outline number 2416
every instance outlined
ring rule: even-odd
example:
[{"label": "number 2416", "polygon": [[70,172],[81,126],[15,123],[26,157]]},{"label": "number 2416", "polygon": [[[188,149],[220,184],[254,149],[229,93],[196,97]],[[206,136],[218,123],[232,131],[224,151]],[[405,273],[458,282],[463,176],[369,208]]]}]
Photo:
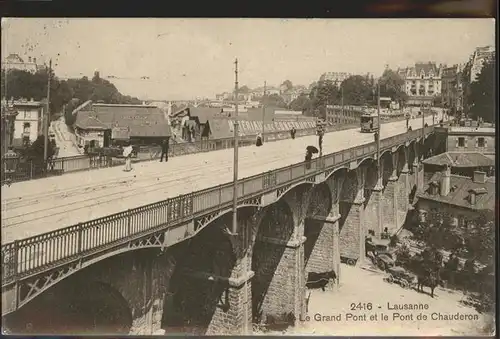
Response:
[{"label": "number 2416", "polygon": [[372,303],[351,303],[350,305],[350,309],[351,311],[362,310],[372,310]]}]

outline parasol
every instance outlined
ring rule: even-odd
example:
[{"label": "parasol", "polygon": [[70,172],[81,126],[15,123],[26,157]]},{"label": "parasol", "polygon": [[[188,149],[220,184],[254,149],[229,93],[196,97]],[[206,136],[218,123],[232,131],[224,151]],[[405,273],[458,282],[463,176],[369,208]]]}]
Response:
[{"label": "parasol", "polygon": [[310,146],[312,145],[308,146],[307,146],[306,150],[311,153],[314,154],[319,153],[319,150],[314,146]]}]

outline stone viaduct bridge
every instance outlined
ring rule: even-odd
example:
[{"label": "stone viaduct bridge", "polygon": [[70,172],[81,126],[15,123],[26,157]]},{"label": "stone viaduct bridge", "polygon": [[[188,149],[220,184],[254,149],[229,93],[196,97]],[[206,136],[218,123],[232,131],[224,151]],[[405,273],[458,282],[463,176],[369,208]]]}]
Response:
[{"label": "stone viaduct bridge", "polygon": [[385,226],[394,231],[402,225],[409,206],[409,196],[423,180],[422,159],[433,146],[433,126],[382,139],[377,162],[377,146],[373,142],[313,159],[309,165],[303,162],[240,180],[238,188],[238,234],[231,234],[232,183],[162,201],[65,228],[2,245],[2,313],[4,324],[14,332],[33,332],[135,334],[152,334],[159,330],[205,334],[238,334],[251,333],[253,324],[284,318],[298,319],[305,314],[306,276],[309,272],[322,273],[334,270],[341,280],[340,260],[355,264],[364,258],[364,238],[370,229],[379,234]]}]

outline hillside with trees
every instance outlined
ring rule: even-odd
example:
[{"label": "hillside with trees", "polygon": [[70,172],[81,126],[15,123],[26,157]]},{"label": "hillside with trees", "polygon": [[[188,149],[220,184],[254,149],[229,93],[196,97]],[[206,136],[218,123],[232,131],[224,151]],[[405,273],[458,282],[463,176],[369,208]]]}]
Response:
[{"label": "hillside with trees", "polygon": [[[51,78],[50,104],[53,115],[64,114],[67,119],[66,123],[71,126],[74,122],[70,112],[80,104],[88,100],[96,101],[112,104],[139,104],[142,102],[138,99],[127,95],[122,95],[112,83],[100,77],[98,71],[90,81],[87,77],[76,79],[61,80],[52,71]],[[12,69],[8,71],[7,84],[7,93],[9,98],[19,99],[21,98],[32,99],[38,101],[45,99],[47,95],[48,73],[47,69],[43,69],[33,74],[26,71]],[[1,88],[2,97],[4,97],[5,85],[5,81],[1,81]],[[5,79],[5,71],[2,69],[2,79]]]}]

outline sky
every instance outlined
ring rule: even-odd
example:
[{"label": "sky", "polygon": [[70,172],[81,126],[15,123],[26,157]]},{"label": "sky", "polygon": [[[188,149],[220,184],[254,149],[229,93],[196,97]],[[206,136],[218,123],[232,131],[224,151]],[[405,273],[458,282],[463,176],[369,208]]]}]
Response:
[{"label": "sky", "polygon": [[[54,69],[58,77],[92,77],[96,69],[102,77],[113,75],[118,79],[110,79],[122,93],[145,99],[177,100],[205,97],[213,98],[215,94],[233,90],[235,81],[234,62],[238,58],[239,84],[252,88],[263,86],[264,81],[276,86],[288,79],[294,84],[308,85],[319,78],[323,72],[348,72],[358,74],[372,73],[378,77],[386,65],[394,69],[411,65],[419,61],[433,61],[446,64],[465,63],[476,47],[495,44],[495,24],[493,19],[251,19],[93,18],[52,19],[48,18],[2,18],[2,57],[14,52],[25,58],[30,55],[44,62],[52,57]],[[140,79],[149,76],[149,81]]]}]

